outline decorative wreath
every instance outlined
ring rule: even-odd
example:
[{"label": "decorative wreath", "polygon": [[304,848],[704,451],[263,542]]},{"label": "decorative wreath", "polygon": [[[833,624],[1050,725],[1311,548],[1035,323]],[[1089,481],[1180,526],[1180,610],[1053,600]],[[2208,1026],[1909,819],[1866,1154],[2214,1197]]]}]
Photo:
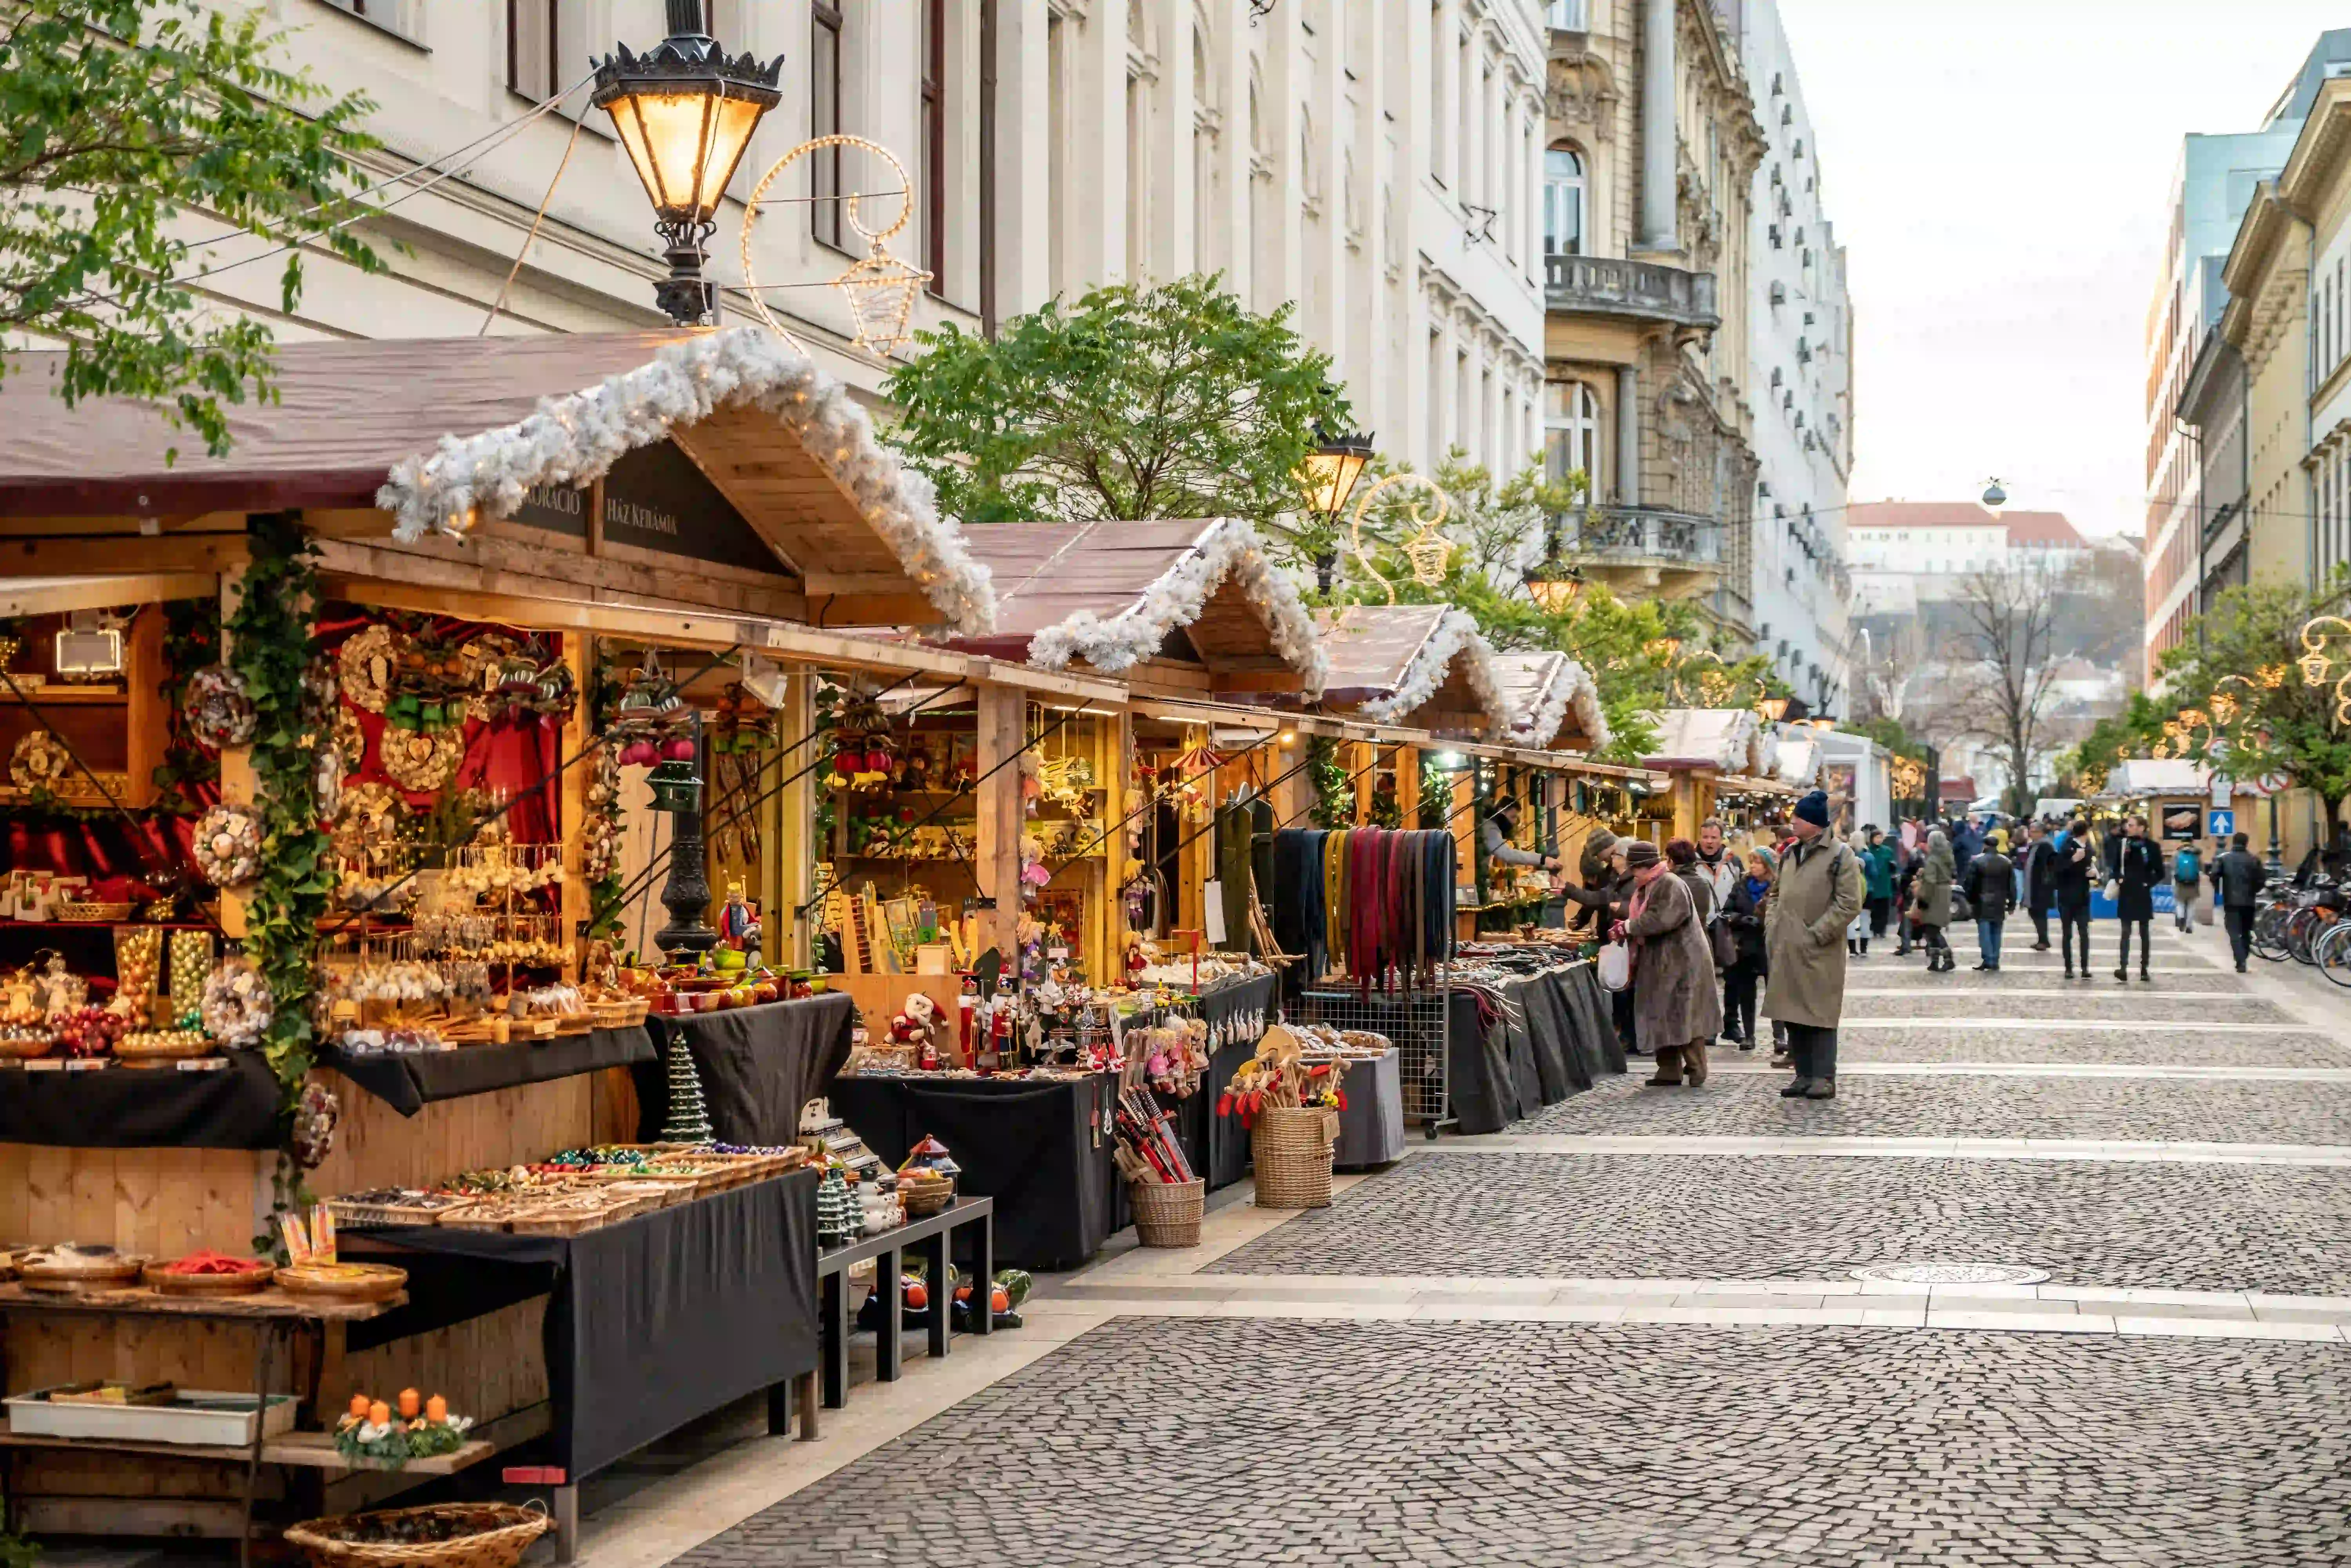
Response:
[{"label": "decorative wreath", "polygon": [[356,775],[364,771],[367,764],[368,746],[366,732],[357,712],[349,706],[338,704],[332,722],[332,741],[341,757],[346,775]]},{"label": "decorative wreath", "polygon": [[215,750],[246,744],[254,735],[257,714],[241,676],[227,667],[216,664],[197,670],[189,676],[184,701],[186,722],[190,734],[201,743]]},{"label": "decorative wreath", "polygon": [[398,663],[399,649],[392,629],[379,622],[364,628],[341,644],[338,656],[343,691],[353,704],[369,713],[381,714],[384,711]]},{"label": "decorative wreath", "polygon": [[224,803],[210,808],[196,822],[191,853],[198,871],[214,886],[230,889],[254,881],[259,873],[262,852],[262,827],[257,818],[242,808]]},{"label": "decorative wreath", "polygon": [[340,1111],[335,1093],[315,1082],[305,1084],[293,1119],[290,1136],[291,1151],[298,1165],[304,1169],[315,1169],[323,1164],[332,1150]]},{"label": "decorative wreath", "polygon": [[204,1030],[230,1049],[249,1049],[260,1042],[274,1018],[274,1002],[266,980],[249,960],[236,956],[226,959],[206,977],[200,1015]]},{"label": "decorative wreath", "polygon": [[408,806],[396,789],[381,780],[369,780],[349,785],[342,791],[333,835],[339,847],[348,852],[397,838],[399,821],[408,815]]},{"label": "decorative wreath", "polygon": [[54,789],[73,769],[71,755],[53,732],[37,728],[19,739],[12,752],[8,767],[9,780],[21,789]]},{"label": "decorative wreath", "polygon": [[409,730],[387,727],[380,739],[380,755],[385,770],[399,787],[413,792],[437,790],[448,782],[462,758],[464,747],[459,732],[452,729]]}]

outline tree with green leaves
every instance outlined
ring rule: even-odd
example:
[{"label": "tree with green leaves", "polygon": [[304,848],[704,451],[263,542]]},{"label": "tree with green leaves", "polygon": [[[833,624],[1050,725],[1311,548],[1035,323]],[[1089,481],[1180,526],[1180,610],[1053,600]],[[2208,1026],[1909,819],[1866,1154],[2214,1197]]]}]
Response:
[{"label": "tree with green leaves", "polygon": [[901,413],[887,438],[937,486],[943,510],[966,523],[1238,517],[1269,529],[1307,559],[1324,544],[1312,519],[1301,519],[1297,468],[1317,443],[1317,427],[1343,428],[1350,421],[1345,399],[1328,384],[1331,361],[1299,340],[1287,305],[1270,317],[1253,314],[1212,275],[1149,287],[1123,284],[1094,289],[1071,304],[1057,299],[1005,325],[994,340],[964,333],[952,323],[917,335],[921,356],[893,372],[883,391]]},{"label": "tree with green leaves", "polygon": [[[350,159],[376,143],[359,126],[372,106],[363,97],[332,97],[308,74],[276,63],[278,42],[264,8],[214,10],[192,0],[21,0],[0,25],[0,335],[63,345],[68,356],[55,391],[68,402],[112,394],[154,401],[217,456],[230,445],[225,405],[269,397],[271,331],[261,320],[208,308],[201,293],[205,274],[256,257],[277,262],[281,308],[295,310],[302,290],[302,249],[271,254],[277,244],[315,243],[362,269],[381,269],[372,250],[348,229]],[[241,255],[215,249],[221,239],[241,241]]]},{"label": "tree with green leaves", "polygon": [[2229,590],[2184,631],[2181,642],[2164,654],[2159,664],[2166,700],[2178,706],[2157,718],[2158,728],[2184,710],[2197,716],[2179,737],[2193,755],[2211,745],[2231,776],[2243,780],[2275,772],[2321,797],[2328,823],[2339,822],[2342,805],[2351,789],[2351,633],[2340,624],[2314,629],[2313,642],[2305,642],[2302,629],[2318,616],[2341,616],[2351,595],[2351,573],[2341,569],[2315,586],[2257,583]]}]

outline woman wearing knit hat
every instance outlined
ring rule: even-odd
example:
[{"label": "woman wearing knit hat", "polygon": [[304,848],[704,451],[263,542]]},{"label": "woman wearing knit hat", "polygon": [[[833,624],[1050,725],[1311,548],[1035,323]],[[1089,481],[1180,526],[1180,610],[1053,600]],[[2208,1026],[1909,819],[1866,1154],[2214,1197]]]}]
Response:
[{"label": "woman wearing knit hat", "polygon": [[1625,852],[1635,888],[1627,917],[1614,933],[1633,944],[1635,1029],[1642,1045],[1654,1052],[1659,1066],[1649,1085],[1704,1084],[1708,1074],[1707,1046],[1720,1030],[1722,1019],[1712,954],[1687,882],[1671,873],[1667,861],[1652,843],[1634,842]]}]

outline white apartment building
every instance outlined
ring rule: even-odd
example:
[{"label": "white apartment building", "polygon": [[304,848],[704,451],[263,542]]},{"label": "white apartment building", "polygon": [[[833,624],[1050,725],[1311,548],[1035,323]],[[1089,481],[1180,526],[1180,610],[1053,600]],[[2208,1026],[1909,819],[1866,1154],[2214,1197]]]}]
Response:
[{"label": "white apartment building", "polygon": [[1851,578],[1846,563],[1846,499],[1852,460],[1852,310],[1844,256],[1826,212],[1817,142],[1777,0],[1746,0],[1737,7],[1745,73],[1769,145],[1753,176],[1750,245],[1749,375],[1755,408],[1752,442],[1757,468],[1752,528],[1752,608],[1756,648],[1817,711],[1842,712],[1852,667],[1849,632]]},{"label": "white apartment building", "polygon": [[[1294,302],[1303,336],[1328,352],[1381,451],[1426,468],[1456,444],[1500,470],[1522,465],[1540,448],[1543,315],[1538,208],[1543,131],[1544,38],[1538,0],[705,0],[710,29],[729,53],[782,58],[782,101],[764,120],[737,175],[710,249],[726,319],[745,319],[740,204],[769,165],[811,136],[852,132],[889,147],[913,172],[914,214],[892,252],[936,276],[915,304],[912,324],[976,330],[1101,283],[1217,270],[1259,310]],[[470,336],[488,322],[495,333],[658,328],[652,287],[664,271],[645,197],[580,83],[617,42],[646,49],[666,35],[664,0],[259,0],[291,32],[290,55],[332,89],[369,94],[387,176],[510,129],[539,101],[571,88],[563,108],[455,162],[456,178],[385,192],[399,204],[370,225],[391,271],[373,277],[315,256],[298,312],[278,311],[270,266],[221,273],[205,286],[227,307],[268,316],[280,336]],[[895,190],[887,167],[853,150],[803,158],[776,181],[754,232],[756,274],[771,308],[844,382],[871,392],[888,366],[855,350],[845,301],[827,284],[864,253],[834,193]],[[543,199],[546,217],[510,287],[505,284]],[[882,194],[862,205],[868,221],[894,218],[898,197]]]}]

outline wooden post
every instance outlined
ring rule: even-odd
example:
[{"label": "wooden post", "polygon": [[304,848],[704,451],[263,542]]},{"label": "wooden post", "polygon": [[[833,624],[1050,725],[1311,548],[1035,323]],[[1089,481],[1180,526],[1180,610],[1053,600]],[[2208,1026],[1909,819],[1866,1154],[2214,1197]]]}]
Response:
[{"label": "wooden post", "polygon": [[[768,848],[762,869],[762,912],[765,949],[770,962],[796,968],[810,967],[818,908],[785,925],[791,912],[809,901],[815,889],[815,865],[822,847],[813,843],[817,791],[830,776],[830,767],[818,768],[785,786],[768,805],[769,815],[761,835]],[[816,674],[798,670],[786,676],[785,706],[777,714],[778,746],[790,746],[814,732]],[[818,761],[816,741],[780,762],[788,777]]]},{"label": "wooden post", "polygon": [[1270,792],[1278,827],[1304,828],[1312,826],[1309,814],[1314,800],[1311,770],[1301,767],[1311,737],[1292,731],[1292,742],[1285,747],[1278,741],[1273,745],[1270,777],[1280,780]]},{"label": "wooden post", "polygon": [[[248,746],[224,747],[220,756],[220,788],[223,803],[252,807],[255,779]],[[234,634],[230,627],[242,599],[246,564],[241,561],[222,568],[220,591],[222,615],[221,655],[224,665],[232,664]],[[246,902],[240,891],[224,888],[220,892],[220,925],[225,936],[240,940],[247,934]]]},{"label": "wooden post", "polygon": [[1372,819],[1370,809],[1375,780],[1374,776],[1377,747],[1372,743],[1352,743],[1342,750],[1345,773],[1353,779],[1353,796],[1352,823],[1357,827],[1368,826]]},{"label": "wooden post", "polygon": [[1004,956],[1008,968],[1018,967],[1017,927],[1021,907],[1020,851],[1024,816],[1020,796],[1020,764],[1010,760],[1020,749],[1024,737],[1025,695],[1019,689],[985,682],[977,685],[977,841],[974,871],[981,898],[994,900],[996,908],[979,910],[977,940],[981,952],[993,946]]},{"label": "wooden post", "polygon": [[1420,808],[1420,785],[1421,763],[1419,748],[1413,746],[1398,746],[1395,751],[1396,772],[1403,826],[1409,831],[1422,828]]},{"label": "wooden post", "polygon": [[164,670],[165,612],[161,604],[148,604],[138,610],[131,627],[126,655],[127,786],[121,804],[134,811],[152,806],[159,792],[152,773],[162,763],[169,720],[159,687]]},{"label": "wooden post", "polygon": [[1127,829],[1121,825],[1128,809],[1128,787],[1133,756],[1132,715],[1124,709],[1096,721],[1095,771],[1103,796],[1099,826],[1092,831],[1104,834],[1088,874],[1103,889],[1099,899],[1089,899],[1099,910],[1099,916],[1091,920],[1087,957],[1089,980],[1099,986],[1123,975],[1122,961],[1125,924],[1120,896],[1128,876]]},{"label": "wooden post", "polygon": [[589,812],[588,791],[597,771],[594,759],[581,754],[591,740],[590,714],[595,661],[592,633],[574,632],[563,637],[562,661],[571,678],[574,701],[559,727],[557,760],[568,763],[558,782],[558,842],[564,850],[566,873],[559,897],[560,929],[573,962],[567,977],[577,980],[584,945],[579,934],[591,909],[592,893],[576,848],[582,842],[580,831]]}]

